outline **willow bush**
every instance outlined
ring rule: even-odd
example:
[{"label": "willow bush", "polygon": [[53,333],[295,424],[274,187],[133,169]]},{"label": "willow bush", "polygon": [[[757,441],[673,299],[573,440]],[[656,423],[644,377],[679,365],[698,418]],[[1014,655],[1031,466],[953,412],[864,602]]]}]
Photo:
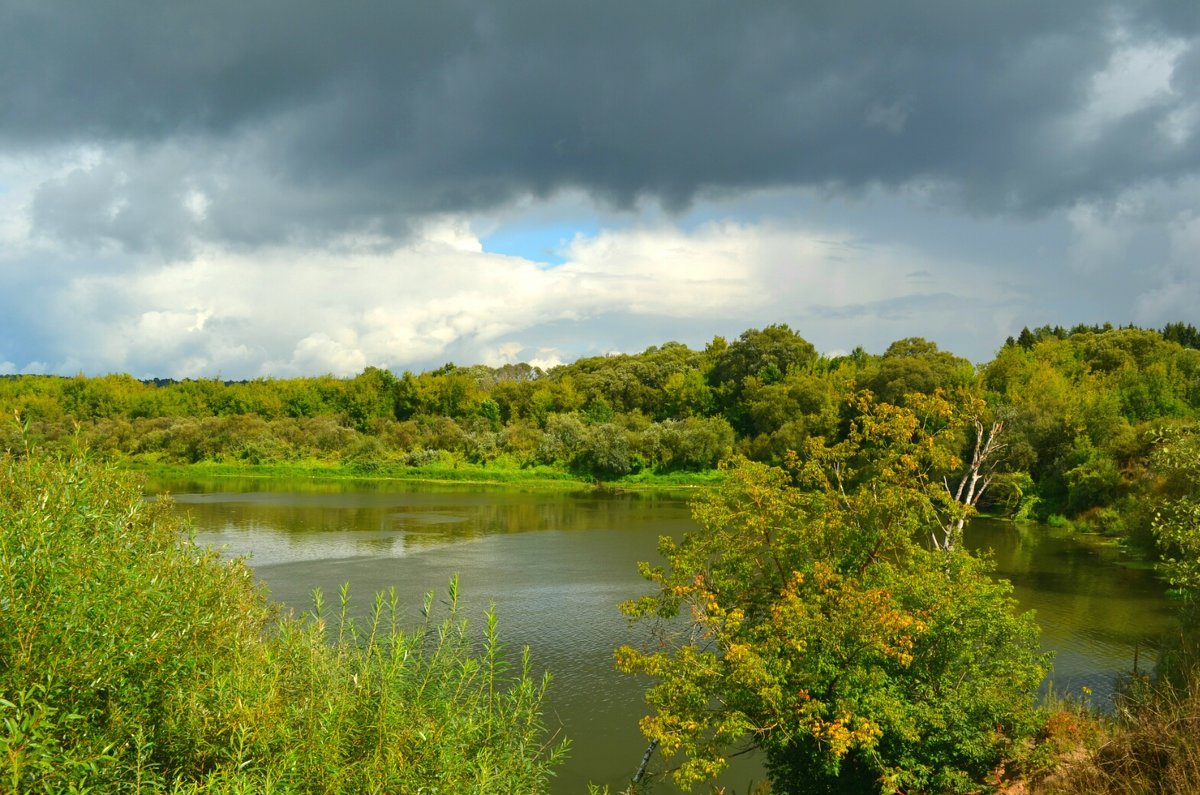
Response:
[{"label": "willow bush", "polygon": [[298,618],[280,614],[244,564],[195,546],[167,500],[145,501],[136,479],[80,455],[53,456],[28,451],[0,456],[0,792],[543,792],[567,744],[552,744],[540,716],[547,679],[534,680],[527,653],[512,671],[490,614],[483,631],[475,634],[458,612],[457,582],[452,582],[445,616],[428,595],[419,627],[405,632],[395,594],[379,595],[366,621],[352,619],[346,589],[331,616],[318,593],[314,612]]}]

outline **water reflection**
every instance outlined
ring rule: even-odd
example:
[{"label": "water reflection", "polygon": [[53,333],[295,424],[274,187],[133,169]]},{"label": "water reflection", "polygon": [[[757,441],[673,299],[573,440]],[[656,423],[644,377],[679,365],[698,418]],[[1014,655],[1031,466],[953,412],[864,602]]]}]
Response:
[{"label": "water reflection", "polygon": [[1049,683],[1057,692],[1078,695],[1083,686],[1092,690],[1097,704],[1108,706],[1117,677],[1133,670],[1135,663],[1144,671],[1152,667],[1161,639],[1168,636],[1176,626],[1173,607],[1164,596],[1164,586],[1151,569],[1130,559],[1119,547],[1091,538],[1048,527],[978,519],[967,529],[966,542],[975,551],[990,551],[996,564],[996,574],[1013,582],[1014,594],[1023,608],[1034,610],[1042,632],[1042,646],[1055,652],[1054,672]]}]

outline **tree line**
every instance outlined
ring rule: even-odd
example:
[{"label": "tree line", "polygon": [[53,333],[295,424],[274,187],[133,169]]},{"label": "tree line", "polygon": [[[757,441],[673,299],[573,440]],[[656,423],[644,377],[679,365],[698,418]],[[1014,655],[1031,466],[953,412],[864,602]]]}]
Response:
[{"label": "tree line", "polygon": [[94,449],[114,457],[166,464],[324,462],[366,473],[406,467],[542,468],[607,481],[639,473],[707,472],[733,454],[776,466],[811,438],[844,439],[857,414],[851,395],[868,390],[878,402],[904,406],[916,395],[946,394],[959,402],[983,400],[980,420],[1003,423],[1004,436],[992,486],[981,505],[997,513],[1053,521],[1069,517],[1148,544],[1149,519],[1139,507],[1141,491],[1154,486],[1146,468],[1155,428],[1194,423],[1200,406],[1200,336],[1190,324],[1172,323],[1160,330],[1105,325],[1027,329],[1006,341],[992,360],[978,366],[921,338],[900,339],[881,354],[820,355],[812,344],[784,324],[748,330],[732,341],[717,336],[701,351],[672,341],[636,354],[584,358],[546,371],[526,364],[457,366],[452,364],[418,374],[369,367],[352,379],[323,376],[293,379],[142,381],[127,375],[88,377],[23,376],[0,379],[0,408],[28,423],[30,436],[51,445],[79,435]]}]

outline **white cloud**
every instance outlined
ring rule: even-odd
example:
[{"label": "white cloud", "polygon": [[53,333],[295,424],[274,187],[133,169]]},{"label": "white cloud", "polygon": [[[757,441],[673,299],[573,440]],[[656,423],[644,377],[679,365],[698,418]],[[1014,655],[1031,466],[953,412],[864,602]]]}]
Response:
[{"label": "white cloud", "polygon": [[356,334],[350,333],[343,334],[343,340],[337,340],[324,333],[312,333],[300,341],[294,348],[290,362],[295,367],[310,374],[330,372],[336,374],[348,374],[360,371],[367,365],[366,357],[357,346]]},{"label": "white cloud", "polygon": [[1171,79],[1180,56],[1187,50],[1187,42],[1180,39],[1145,41],[1132,41],[1126,32],[1118,30],[1114,37],[1114,49],[1105,67],[1092,75],[1086,103],[1068,122],[1076,143],[1094,142],[1109,127],[1138,112],[1175,98]]},{"label": "white cloud", "polygon": [[565,363],[568,361],[562,351],[554,348],[539,348],[533,356],[529,358],[527,363],[532,366],[547,370]]},{"label": "white cloud", "polygon": [[480,253],[484,250],[479,239],[472,230],[469,221],[465,218],[453,216],[441,216],[425,221],[418,233],[418,239],[422,239],[434,247],[445,247],[455,251]]},{"label": "white cloud", "polygon": [[[929,297],[972,293],[986,276],[981,270],[898,247],[863,245],[846,233],[822,233],[779,223],[710,222],[689,231],[669,225],[606,231],[573,240],[565,265],[551,268],[519,258],[482,252],[463,219],[443,219],[422,238],[387,252],[349,245],[336,252],[277,249],[250,253],[206,247],[188,261],[146,264],[123,273],[76,274],[53,296],[48,324],[61,329],[60,346],[91,372],[121,370],[145,375],[249,377],[262,375],[353,374],[370,365],[398,368],[421,366],[447,358],[495,365],[524,360],[543,368],[615,347],[634,349],[676,338],[675,325],[685,323],[723,329],[790,321],[805,332],[830,327],[830,344],[882,334],[910,335],[930,326],[913,327]],[[616,333],[589,339],[590,329],[622,324],[634,316],[651,337]],[[556,326],[577,340],[566,347],[548,328]],[[962,317],[949,310],[947,323],[962,323]]]},{"label": "white cloud", "polygon": [[480,363],[493,367],[497,367],[507,364],[517,363],[521,361],[520,357],[525,348],[523,344],[517,341],[509,340],[490,347],[480,348]]},{"label": "white cloud", "polygon": [[[901,198],[867,197],[859,220],[847,223],[845,209],[786,210],[794,196],[763,201],[755,213],[734,202],[713,204],[675,222],[662,220],[574,235],[559,266],[482,251],[473,218],[446,215],[431,221],[403,246],[386,248],[381,237],[348,236],[326,250],[297,245],[243,248],[195,244],[175,260],[154,252],[88,255],[77,248],[46,249],[47,242],[25,238],[0,257],[0,287],[14,296],[35,285],[39,308],[3,352],[16,368],[65,373],[124,371],[140,376],[286,377],[327,372],[349,376],[369,365],[418,370],[448,361],[497,365],[523,360],[543,368],[611,350],[635,351],[673,339],[700,347],[715,334],[733,336],[748,328],[786,321],[825,351],[862,345],[877,352],[899,337],[921,335],[975,359],[986,359],[1004,337],[1024,324],[1156,318],[1173,293],[1153,294],[1158,285],[1178,285],[1190,264],[1146,275],[1133,290],[1095,278],[1125,272],[1147,229],[1162,224],[1162,200],[1183,213],[1195,191],[1180,188],[1173,194],[1128,190],[1114,205],[1080,205],[1052,219],[1062,249],[1034,253],[1029,245],[1006,250],[1008,232],[977,223],[929,227],[930,218],[911,210],[880,226]],[[1175,222],[1176,249],[1186,250],[1189,226]],[[981,244],[990,251],[985,259],[974,256]],[[958,241],[942,245],[943,230]]]},{"label": "white cloud", "polygon": [[207,195],[202,191],[192,188],[185,193],[183,200],[183,205],[195,222],[199,223],[206,220],[210,201]]},{"label": "white cloud", "polygon": [[[573,289],[594,295],[596,309],[619,309],[637,314],[692,316],[703,313],[724,314],[729,307],[747,308],[761,303],[766,298],[761,282],[760,237],[765,230],[733,223],[707,224],[691,234],[671,227],[642,228],[602,232],[594,237],[577,236],[567,249],[567,264],[547,272],[569,283]],[[583,310],[586,303],[576,303]]]}]

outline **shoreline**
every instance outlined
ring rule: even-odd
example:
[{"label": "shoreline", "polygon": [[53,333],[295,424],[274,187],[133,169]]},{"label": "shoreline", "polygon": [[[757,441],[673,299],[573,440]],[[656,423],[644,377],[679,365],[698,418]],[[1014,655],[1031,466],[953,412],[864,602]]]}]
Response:
[{"label": "shoreline", "polygon": [[717,470],[694,473],[638,474],[611,481],[600,481],[578,477],[562,470],[540,467],[525,469],[493,468],[472,464],[462,464],[451,467],[411,467],[403,465],[380,465],[368,468],[352,465],[331,464],[318,461],[259,464],[216,462],[200,462],[193,464],[170,464],[124,460],[116,463],[117,468],[149,477],[163,479],[277,479],[300,478],[334,481],[349,480],[376,482],[405,482],[533,488],[550,491],[563,490],[629,491],[642,492],[667,491],[690,492],[721,482],[724,474]]}]

